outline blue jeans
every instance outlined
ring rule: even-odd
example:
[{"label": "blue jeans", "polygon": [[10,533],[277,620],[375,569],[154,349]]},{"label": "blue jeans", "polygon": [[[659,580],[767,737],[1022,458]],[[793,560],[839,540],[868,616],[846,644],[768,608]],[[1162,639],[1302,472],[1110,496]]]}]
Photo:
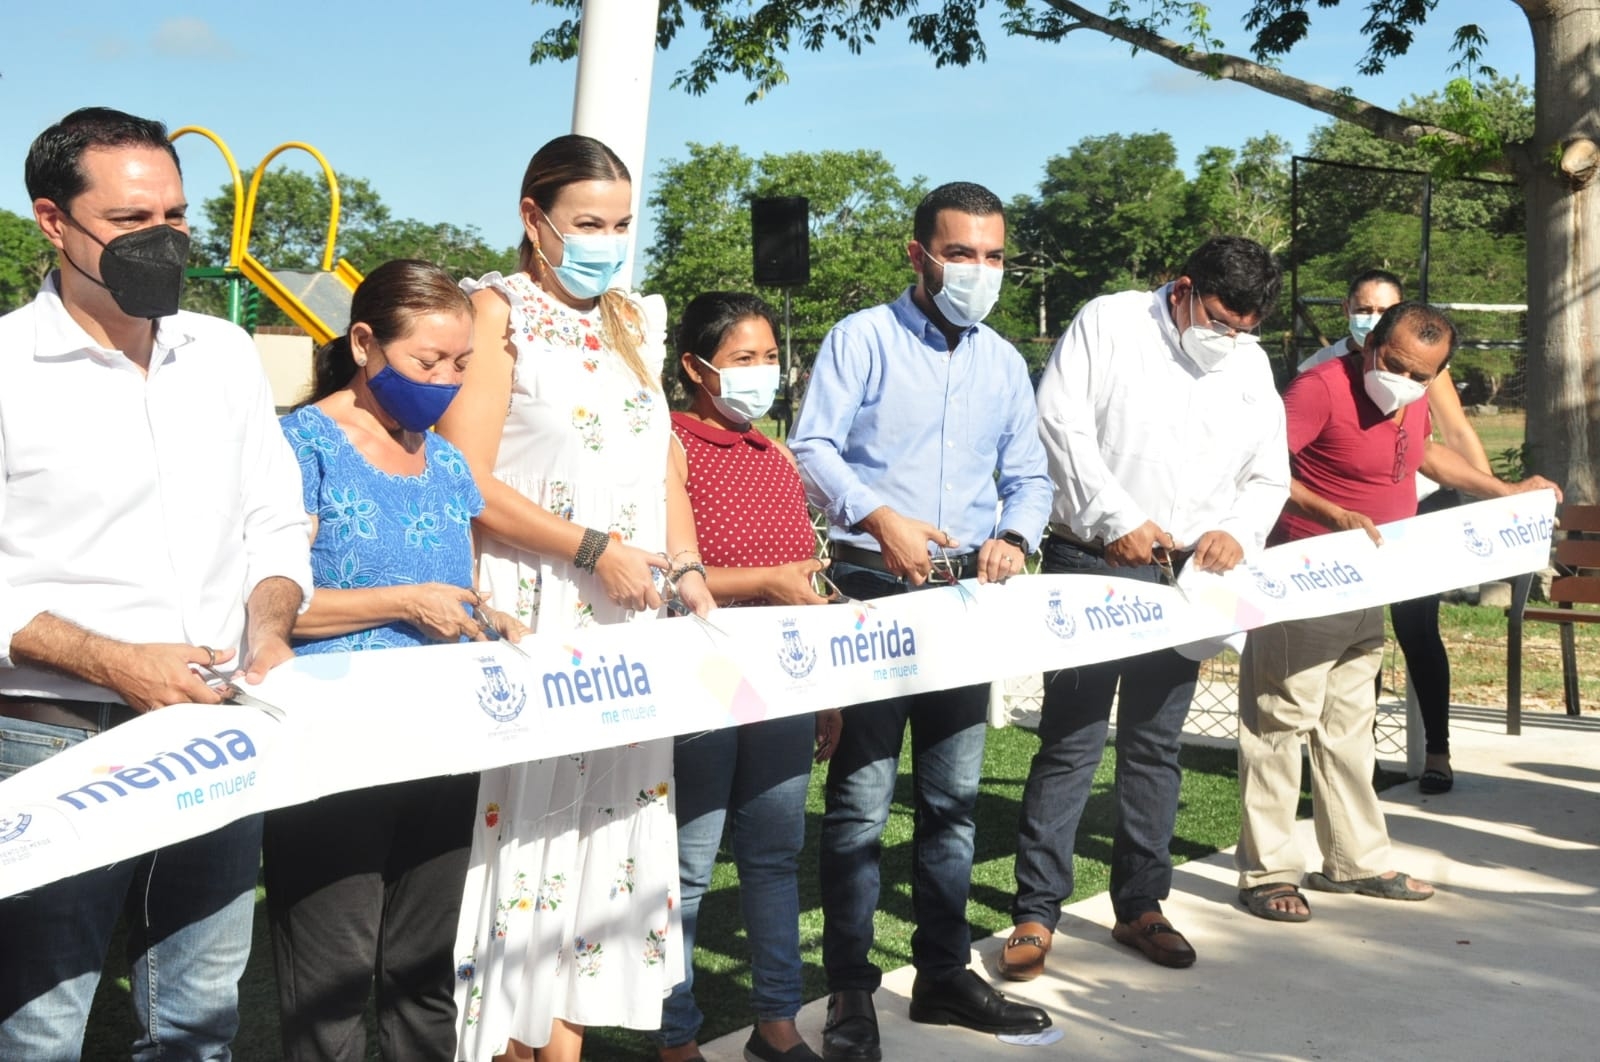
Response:
[{"label": "blue jeans", "polygon": [[680,868],[680,907],[684,945],[684,977],[664,1002],[658,1042],[672,1048],[696,1040],[703,1018],[693,996],[693,949],[701,899],[708,889],[725,823],[731,818],[730,844],[738,872],[739,897],[751,955],[752,980],[751,1005],[759,1021],[793,1020],[802,1005],[797,858],[804,842],[806,796],[810,776],[815,723],[811,714],[805,714],[680,737],[675,742],[674,763]]},{"label": "blue jeans", "polygon": [[[957,975],[969,965],[970,930],[966,915],[974,848],[974,812],[982,768],[989,687],[981,684],[867,703],[846,708],[839,747],[829,764],[820,856],[821,896],[824,913],[823,960],[830,990],[877,990],[883,971],[869,959],[880,892],[881,835],[889,815],[906,726],[911,725],[914,805],[912,900],[916,928],[912,936],[912,962],[921,977],[937,981]],[[870,599],[910,591],[909,585],[890,576],[839,563],[829,570],[833,581],[851,598]]]},{"label": "blue jeans", "polygon": [[[78,1060],[91,1003],[118,915],[126,912],[132,1000],[141,1032],[131,1048],[135,1060],[227,1060],[238,1025],[237,986],[249,955],[261,832],[261,816],[251,816],[206,835],[0,900],[0,941],[5,942],[0,974],[0,1058],[48,1062]],[[0,777],[5,777],[89,736],[87,731],[0,717]]]},{"label": "blue jeans", "polygon": [[[1195,689],[1199,665],[1168,649],[1124,659],[1047,673],[1039,727],[1040,749],[1033,759],[1023,796],[1015,874],[1018,890],[1012,906],[1014,924],[1037,922],[1053,929],[1059,920],[1061,903],[1073,892],[1073,850],[1079,825],[1105,745],[1112,702],[1117,701],[1115,800],[1117,817],[1112,849],[1110,884],[1115,918],[1125,923],[1157,910],[1170,891],[1172,873],[1170,850],[1180,790],[1179,739]],[[1111,569],[1102,558],[1052,538],[1045,539],[1043,571],[1159,581],[1156,566]]]}]

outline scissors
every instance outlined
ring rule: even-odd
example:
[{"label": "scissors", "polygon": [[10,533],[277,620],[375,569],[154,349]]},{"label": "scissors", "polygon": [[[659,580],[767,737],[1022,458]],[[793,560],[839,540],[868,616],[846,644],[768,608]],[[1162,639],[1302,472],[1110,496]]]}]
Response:
[{"label": "scissors", "polygon": [[232,676],[226,675],[205,664],[194,665],[206,674],[207,685],[223,696],[223,703],[234,705],[257,708],[281,723],[286,717],[283,709],[265,700],[243,691],[235,683]]},{"label": "scissors", "polygon": [[930,553],[930,580],[935,579],[957,589],[960,593],[964,603],[974,598],[972,592],[962,585],[957,577],[958,565],[956,560],[950,556],[942,545],[933,542],[933,550],[937,551],[936,555]]},{"label": "scissors", "polygon": [[504,637],[492,624],[480,604],[474,603],[472,613],[474,619],[487,640],[500,642],[525,659],[531,659],[530,654],[515,642]]},{"label": "scissors", "polygon": [[1151,546],[1152,559],[1159,570],[1164,584],[1176,589],[1187,603],[1189,599],[1187,592],[1178,582],[1172,555],[1166,546],[1156,543]]}]

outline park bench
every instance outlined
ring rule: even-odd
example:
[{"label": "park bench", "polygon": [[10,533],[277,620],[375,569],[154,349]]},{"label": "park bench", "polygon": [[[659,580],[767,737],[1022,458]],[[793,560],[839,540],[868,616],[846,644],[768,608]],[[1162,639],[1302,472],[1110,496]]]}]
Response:
[{"label": "park bench", "polygon": [[1557,574],[1551,584],[1548,602],[1556,607],[1527,608],[1534,573],[1517,576],[1512,583],[1512,604],[1507,610],[1507,734],[1520,734],[1522,682],[1522,630],[1526,621],[1559,624],[1566,714],[1576,716],[1580,712],[1579,683],[1576,654],[1576,624],[1600,622],[1600,611],[1574,606],[1600,604],[1600,505],[1567,505],[1559,512],[1560,526],[1555,534],[1554,557]]}]

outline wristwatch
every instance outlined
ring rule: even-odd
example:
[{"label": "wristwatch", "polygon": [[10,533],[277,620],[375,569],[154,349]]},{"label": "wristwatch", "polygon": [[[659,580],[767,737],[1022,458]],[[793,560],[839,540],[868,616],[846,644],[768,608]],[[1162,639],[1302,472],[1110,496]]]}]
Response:
[{"label": "wristwatch", "polygon": [[1026,556],[1030,551],[1027,539],[1019,533],[1009,529],[1001,532],[998,537],[1006,543],[1017,548]]}]

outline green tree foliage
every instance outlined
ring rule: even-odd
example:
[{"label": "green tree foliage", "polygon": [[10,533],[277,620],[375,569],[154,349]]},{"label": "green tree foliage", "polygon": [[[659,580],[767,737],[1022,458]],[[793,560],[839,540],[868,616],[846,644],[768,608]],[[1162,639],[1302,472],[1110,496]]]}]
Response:
[{"label": "green tree foliage", "polygon": [[55,263],[54,249],[39,231],[34,219],[0,209],[0,313],[8,312],[30,302],[36,295],[43,280]]},{"label": "green tree foliage", "polygon": [[[364,178],[339,173],[340,213],[334,259],[346,258],[363,274],[394,258],[418,258],[435,263],[456,276],[478,276],[493,270],[507,271],[516,265],[515,249],[490,247],[475,227],[395,218],[371,182]],[[274,170],[263,176],[249,236],[249,252],[270,269],[309,269],[321,267],[331,210],[331,195],[325,177],[292,170]],[[231,184],[203,202],[190,265],[220,267],[229,261],[234,201]],[[185,299],[186,308],[222,315],[226,299],[220,283],[192,282]],[[260,324],[288,324],[288,320],[268,303],[262,309]]]},{"label": "green tree foliage", "polygon": [[1250,238],[1282,255],[1290,243],[1290,143],[1273,134],[1247,139],[1239,150],[1220,147],[1208,147],[1196,161],[1196,172],[1189,189],[1189,214],[1205,236],[1229,234]]},{"label": "green tree foliage", "polygon": [[[1438,169],[1436,156],[1425,146],[1400,144],[1384,140],[1357,126],[1336,122],[1319,127],[1311,136],[1306,154],[1315,159],[1410,171],[1414,176],[1359,171],[1340,167],[1305,166],[1301,171],[1302,219],[1298,238],[1301,257],[1308,259],[1338,250],[1354,220],[1373,210],[1417,215],[1420,211],[1424,174],[1433,172],[1432,223],[1436,230],[1521,234],[1526,228],[1525,199],[1516,184],[1452,179],[1466,175]],[[1516,79],[1495,79],[1477,95],[1497,137],[1506,140],[1527,139],[1533,128],[1533,103],[1528,88]],[[1449,91],[1411,98],[1398,108],[1399,112],[1425,122],[1440,122],[1453,107]]]},{"label": "green tree foliage", "polygon": [[[369,179],[339,174],[340,212],[334,259],[345,258],[364,273],[393,258],[414,257],[433,262],[459,275],[474,275],[515,265],[515,250],[490,248],[475,227],[395,218]],[[331,194],[325,177],[292,170],[268,172],[261,181],[249,237],[249,252],[270,268],[306,269],[319,267],[324,253],[331,210]],[[228,260],[234,201],[230,185],[202,204],[203,233],[197,241],[197,257],[208,264],[221,265]]]},{"label": "green tree foliage", "polygon": [[[754,290],[749,200],[756,197],[800,195],[809,199],[811,283],[792,292],[792,325],[797,354],[810,353],[833,323],[859,309],[893,299],[913,279],[904,248],[911,237],[912,214],[925,189],[920,179],[905,183],[877,151],[771,154],[753,159],[731,146],[690,143],[686,159],[666,161],[653,182],[648,201],[656,235],[649,249],[644,289],[664,296],[673,315],[696,295],[709,290]],[[782,291],[761,291],[781,311]]]},{"label": "green tree foliage", "polygon": [[1043,291],[1049,330],[1057,333],[1081,304],[1102,292],[1149,286],[1185,257],[1192,232],[1187,203],[1187,180],[1176,164],[1176,151],[1167,133],[1091,136],[1046,162],[1038,196],[1012,210],[1017,220],[1013,236],[1023,285],[1036,292]]}]

